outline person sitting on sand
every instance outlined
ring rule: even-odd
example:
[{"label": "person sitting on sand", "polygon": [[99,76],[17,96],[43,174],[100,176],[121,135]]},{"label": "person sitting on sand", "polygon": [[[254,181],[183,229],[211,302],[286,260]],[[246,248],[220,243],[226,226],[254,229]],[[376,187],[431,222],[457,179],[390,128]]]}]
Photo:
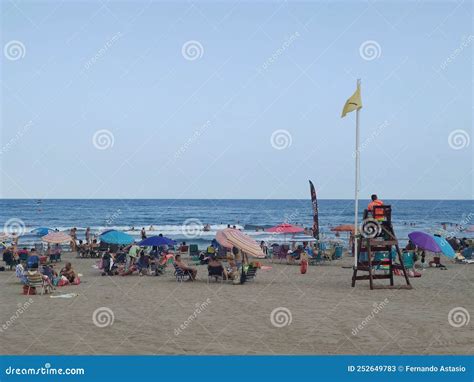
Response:
[{"label": "person sitting on sand", "polygon": [[208,266],[208,270],[209,274],[218,275],[222,274],[224,278],[225,279],[229,278],[226,270],[223,266],[220,260],[218,260],[216,256],[212,255],[209,260]]},{"label": "person sitting on sand", "polygon": [[238,248],[234,246],[232,249],[232,253],[234,256],[235,262],[238,269],[242,266],[242,254]]},{"label": "person sitting on sand", "polygon": [[228,268],[227,266],[226,272],[228,279],[232,280],[236,277],[237,277],[239,272],[236,264],[234,255],[232,253],[228,253],[227,256]]},{"label": "person sitting on sand", "polygon": [[77,277],[75,272],[73,268],[72,269],[72,265],[69,261],[65,266],[60,272],[61,276],[65,276],[70,283],[73,283]]},{"label": "person sitting on sand", "polygon": [[181,254],[180,256],[179,254],[175,256],[175,262],[176,266],[182,270],[182,271],[190,276],[192,281],[193,281],[196,279],[197,271],[195,268],[189,267],[186,263],[181,260]]},{"label": "person sitting on sand", "polygon": [[140,276],[142,276],[148,274],[148,270],[150,265],[150,260],[148,256],[146,255],[144,251],[141,251],[136,266],[137,264],[138,271]]},{"label": "person sitting on sand", "polygon": [[289,251],[288,252],[287,259],[287,263],[290,264],[295,264],[297,260],[300,260],[301,254],[303,251],[302,246],[298,246],[293,252]]}]

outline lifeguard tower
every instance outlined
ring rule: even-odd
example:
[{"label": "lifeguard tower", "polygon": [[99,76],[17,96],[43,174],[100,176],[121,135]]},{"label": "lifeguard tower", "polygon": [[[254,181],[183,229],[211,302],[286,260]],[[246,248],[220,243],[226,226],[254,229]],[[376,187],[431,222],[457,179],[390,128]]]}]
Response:
[{"label": "lifeguard tower", "polygon": [[[412,289],[405,266],[403,262],[403,257],[399,247],[398,240],[393,229],[391,218],[391,205],[384,205],[380,206],[374,206],[372,211],[365,209],[363,217],[363,221],[359,235],[356,239],[358,244],[357,249],[357,266],[354,266],[352,281],[352,286],[354,288],[357,280],[369,280],[370,289]],[[394,280],[394,270],[400,270],[407,285],[395,285]],[[374,285],[374,279],[390,279],[390,285]],[[368,272],[360,276],[359,272]],[[375,219],[376,215],[380,219]],[[396,261],[398,255],[398,264]]]}]

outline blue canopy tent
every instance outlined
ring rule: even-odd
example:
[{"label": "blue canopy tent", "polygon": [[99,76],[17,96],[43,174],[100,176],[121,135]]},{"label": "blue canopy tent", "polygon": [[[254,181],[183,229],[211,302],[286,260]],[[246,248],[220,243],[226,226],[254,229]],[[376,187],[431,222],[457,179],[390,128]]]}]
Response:
[{"label": "blue canopy tent", "polygon": [[108,244],[125,245],[127,245],[133,243],[134,241],[133,237],[125,233],[118,231],[109,231],[99,236],[101,242],[104,242]]}]

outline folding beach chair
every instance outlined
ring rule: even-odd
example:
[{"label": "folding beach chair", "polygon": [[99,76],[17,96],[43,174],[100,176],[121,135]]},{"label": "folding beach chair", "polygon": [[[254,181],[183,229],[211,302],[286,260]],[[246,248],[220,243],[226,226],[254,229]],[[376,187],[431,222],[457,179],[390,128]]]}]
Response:
[{"label": "folding beach chair", "polygon": [[218,266],[212,267],[214,266],[208,266],[208,283],[213,279],[215,279],[216,282],[220,281],[223,282],[224,278],[224,270],[223,266]]},{"label": "folding beach chair", "polygon": [[31,289],[34,288],[36,292],[37,295],[39,290],[41,295],[50,291],[49,285],[45,282],[42,275],[38,272],[34,272],[33,274],[29,272],[26,273],[27,282],[26,287],[27,285],[27,294],[30,294]]},{"label": "folding beach chair", "polygon": [[189,273],[184,271],[175,264],[177,263],[173,263],[174,268],[175,270],[174,274],[177,282],[182,282],[185,278],[186,277],[190,277]]},{"label": "folding beach chair", "polygon": [[338,260],[342,258],[343,252],[343,247],[341,246],[336,246],[334,252],[333,256],[333,260]]},{"label": "folding beach chair", "polygon": [[187,245],[181,245],[179,248],[179,254],[182,255],[188,255],[189,251],[189,246]]},{"label": "folding beach chair", "polygon": [[243,267],[241,274],[241,284],[243,284],[248,281],[254,280],[255,279],[258,268],[251,265],[247,265],[249,266],[243,266],[242,269]]},{"label": "folding beach chair", "polygon": [[467,247],[469,248],[465,248],[462,252],[462,256],[466,259],[472,259],[472,258],[474,251],[474,247]]},{"label": "folding beach chair", "polygon": [[189,247],[189,255],[192,257],[197,257],[199,256],[199,252],[198,245],[194,244],[191,244]]}]

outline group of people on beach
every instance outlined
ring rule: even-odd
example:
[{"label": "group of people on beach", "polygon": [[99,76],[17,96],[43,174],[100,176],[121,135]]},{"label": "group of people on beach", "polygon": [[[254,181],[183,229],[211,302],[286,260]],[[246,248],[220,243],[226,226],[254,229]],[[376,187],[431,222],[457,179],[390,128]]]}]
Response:
[{"label": "group of people on beach", "polygon": [[[103,276],[107,275],[110,276],[118,275],[125,276],[136,274],[141,276],[148,275],[161,276],[168,263],[172,263],[175,269],[181,271],[184,275],[189,277],[189,281],[195,281],[197,274],[197,268],[191,266],[183,259],[182,255],[188,254],[189,247],[184,241],[176,250],[165,245],[152,247],[140,247],[135,244],[108,249],[102,255],[98,266],[101,271]],[[217,254],[215,247],[212,243],[205,251],[200,252],[196,259],[197,264],[206,265],[210,274],[218,274],[222,275],[223,279],[232,280],[238,277],[239,271],[244,261],[249,261],[236,246],[225,255],[226,266]]]},{"label": "group of people on beach", "polygon": [[15,273],[21,284],[26,285],[30,284],[30,281],[36,279],[42,279],[45,286],[51,289],[55,289],[56,286],[62,286],[72,284],[76,285],[80,283],[80,278],[69,261],[58,272],[52,263],[48,264],[38,252],[33,248],[27,252],[27,256],[25,260],[20,259],[16,260]]}]

